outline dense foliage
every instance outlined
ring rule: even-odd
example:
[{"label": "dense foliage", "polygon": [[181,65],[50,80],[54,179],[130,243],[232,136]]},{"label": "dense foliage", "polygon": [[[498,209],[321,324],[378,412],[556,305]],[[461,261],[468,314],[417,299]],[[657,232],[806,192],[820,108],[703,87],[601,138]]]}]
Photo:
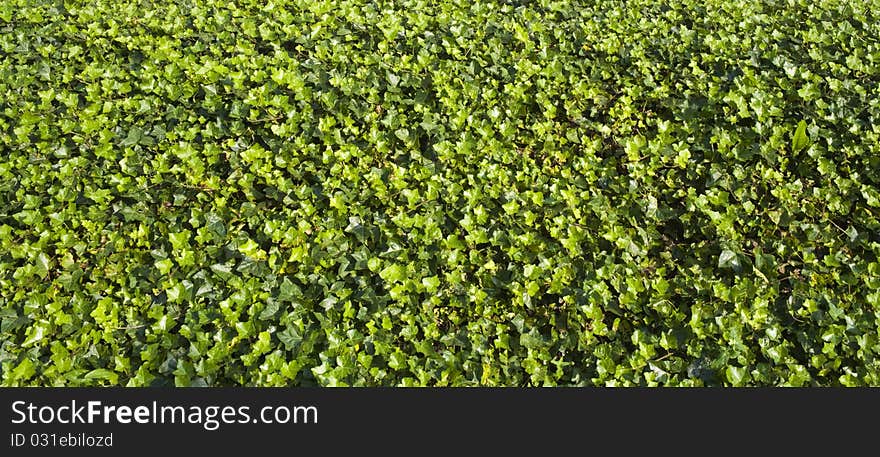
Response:
[{"label": "dense foliage", "polygon": [[4,0],[0,5],[0,347],[3,385],[880,385],[880,18],[874,1],[620,0],[571,1],[425,0]]}]

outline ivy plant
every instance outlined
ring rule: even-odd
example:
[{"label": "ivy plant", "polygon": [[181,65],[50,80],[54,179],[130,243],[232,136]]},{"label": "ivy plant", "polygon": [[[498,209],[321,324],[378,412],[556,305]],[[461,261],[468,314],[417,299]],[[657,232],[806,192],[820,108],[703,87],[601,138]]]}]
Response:
[{"label": "ivy plant", "polygon": [[3,386],[556,386],[880,386],[880,17],[872,1],[742,0],[519,1],[497,0],[4,0],[0,5],[0,379]]}]

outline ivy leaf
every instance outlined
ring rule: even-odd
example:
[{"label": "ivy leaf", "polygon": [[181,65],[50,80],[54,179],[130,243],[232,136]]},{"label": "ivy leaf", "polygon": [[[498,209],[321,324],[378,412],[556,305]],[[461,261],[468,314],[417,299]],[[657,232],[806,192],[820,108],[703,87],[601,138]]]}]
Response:
[{"label": "ivy leaf", "polygon": [[741,267],[738,256],[735,252],[726,249],[721,252],[718,261],[718,268],[726,268],[733,269],[739,271]]},{"label": "ivy leaf", "polygon": [[391,86],[394,87],[398,86],[399,82],[400,82],[400,78],[398,75],[388,72],[387,77],[388,81]]},{"label": "ivy leaf", "polygon": [[126,137],[122,142],[122,146],[133,146],[139,144],[142,140],[144,135],[144,131],[138,127],[134,127],[130,129]]},{"label": "ivy leaf", "polygon": [[12,370],[11,375],[13,379],[20,381],[26,381],[33,377],[36,373],[36,367],[30,359],[25,358]]},{"label": "ivy leaf", "polygon": [[750,379],[748,370],[744,367],[729,366],[726,370],[726,375],[729,382],[734,386],[741,386]]},{"label": "ivy leaf", "polygon": [[297,349],[302,341],[303,340],[299,333],[292,326],[288,326],[286,329],[276,334],[280,341],[285,345],[286,349],[292,351]]},{"label": "ivy leaf", "polygon": [[405,279],[406,273],[406,269],[402,266],[398,264],[392,264],[382,270],[379,274],[382,279],[388,282],[401,282]]},{"label": "ivy leaf", "polygon": [[267,253],[263,250],[260,247],[253,239],[248,239],[237,248],[241,253],[250,258],[259,260],[263,260],[267,258]]},{"label": "ivy leaf", "polygon": [[91,380],[103,380],[107,381],[111,385],[118,384],[118,374],[108,369],[101,368],[99,369],[95,369],[85,374],[84,379]]},{"label": "ivy leaf", "polygon": [[277,300],[283,302],[290,302],[302,297],[302,293],[301,289],[288,278],[284,278],[280,287],[279,294]]},{"label": "ivy leaf", "polygon": [[440,280],[438,276],[429,277],[423,278],[421,282],[428,292],[432,293],[438,290],[441,284]]},{"label": "ivy leaf", "polygon": [[809,146],[810,140],[806,133],[807,125],[805,121],[801,120],[798,125],[793,135],[792,140],[792,152],[796,153]]},{"label": "ivy leaf", "polygon": [[259,313],[258,319],[263,320],[267,320],[272,318],[280,309],[280,305],[278,301],[274,300],[270,300],[260,314]]}]

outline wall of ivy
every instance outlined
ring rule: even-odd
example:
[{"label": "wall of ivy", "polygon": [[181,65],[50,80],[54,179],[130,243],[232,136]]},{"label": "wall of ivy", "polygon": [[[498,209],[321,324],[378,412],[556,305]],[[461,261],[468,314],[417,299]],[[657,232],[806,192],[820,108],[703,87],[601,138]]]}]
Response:
[{"label": "wall of ivy", "polygon": [[424,0],[6,0],[0,3],[0,368],[1,385],[256,386],[790,385],[880,385],[880,19],[877,1],[615,0],[574,1]]}]

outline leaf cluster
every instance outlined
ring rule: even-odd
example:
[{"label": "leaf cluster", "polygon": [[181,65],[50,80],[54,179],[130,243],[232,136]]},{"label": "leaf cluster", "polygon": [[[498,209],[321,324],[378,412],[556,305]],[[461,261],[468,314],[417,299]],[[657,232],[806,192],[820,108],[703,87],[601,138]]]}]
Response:
[{"label": "leaf cluster", "polygon": [[689,0],[506,1],[498,0],[140,0],[7,0],[0,3],[0,377],[3,385],[352,386],[588,385],[629,386],[778,385],[880,385],[880,19],[869,1]]}]

